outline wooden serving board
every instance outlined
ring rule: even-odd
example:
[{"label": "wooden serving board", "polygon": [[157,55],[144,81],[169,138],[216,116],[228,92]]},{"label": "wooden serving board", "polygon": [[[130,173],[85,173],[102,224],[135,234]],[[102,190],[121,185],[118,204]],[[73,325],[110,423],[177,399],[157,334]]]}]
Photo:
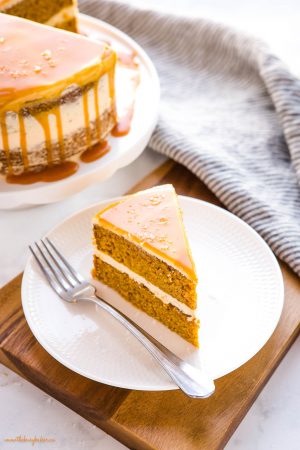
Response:
[{"label": "wooden serving board", "polygon": [[[300,313],[300,281],[287,266],[281,263],[285,286],[285,305],[278,327],[263,349],[245,365],[216,382],[216,392],[213,397],[203,400],[190,399],[179,391],[147,392],[128,390],[103,385],[85,378],[64,367],[50,356],[38,343],[32,334],[25,320],[21,305],[21,295],[20,291],[22,276],[21,274],[0,290],[0,361],[10,368],[132,449],[186,450],[207,450],[222,449],[244,416],[295,339],[299,331]],[[136,186],[133,191],[164,183],[172,183],[179,194],[188,195],[218,204],[219,202],[200,181],[187,170],[178,164],[168,161]]]}]

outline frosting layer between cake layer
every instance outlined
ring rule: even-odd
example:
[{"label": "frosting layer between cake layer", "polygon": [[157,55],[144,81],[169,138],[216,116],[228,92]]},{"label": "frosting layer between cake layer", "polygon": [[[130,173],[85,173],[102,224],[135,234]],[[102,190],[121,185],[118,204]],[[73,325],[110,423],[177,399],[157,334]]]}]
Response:
[{"label": "frosting layer between cake layer", "polygon": [[188,316],[187,320],[198,320],[198,310],[193,310],[183,303],[178,300],[172,296],[166,293],[150,282],[144,278],[134,272],[124,265],[119,263],[108,255],[102,252],[95,248],[93,253],[103,261],[123,273],[125,273],[132,279],[139,284],[143,285],[148,288],[151,292],[165,304],[171,304],[176,307],[179,311]]}]

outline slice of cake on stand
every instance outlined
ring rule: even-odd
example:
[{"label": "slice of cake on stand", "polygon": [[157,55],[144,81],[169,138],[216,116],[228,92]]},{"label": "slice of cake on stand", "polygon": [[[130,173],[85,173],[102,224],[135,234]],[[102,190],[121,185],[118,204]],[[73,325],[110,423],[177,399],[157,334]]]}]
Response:
[{"label": "slice of cake on stand", "polygon": [[117,291],[122,297],[152,317],[158,320],[170,329],[198,348],[198,340],[199,320],[197,316],[197,278],[194,264],[183,224],[182,215],[175,190],[172,185],[163,185],[125,197],[121,200],[108,206],[94,217],[93,222],[94,264],[93,277]]},{"label": "slice of cake on stand", "polygon": [[0,13],[0,52],[1,56],[0,73],[0,173],[8,175],[8,181],[17,182],[14,177],[23,173],[33,173],[68,161],[73,162],[69,170],[76,170],[75,160],[85,151],[102,142],[116,123],[114,81],[116,54],[107,44],[91,40],[79,35]]}]

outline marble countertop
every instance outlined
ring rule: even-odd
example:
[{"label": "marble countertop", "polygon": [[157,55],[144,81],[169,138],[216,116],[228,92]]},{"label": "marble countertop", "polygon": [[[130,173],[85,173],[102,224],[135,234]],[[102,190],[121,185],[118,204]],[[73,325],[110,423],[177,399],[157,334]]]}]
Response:
[{"label": "marble countertop", "polygon": [[[36,449],[75,450],[122,450],[124,446],[70,410],[0,364],[0,449],[20,449],[20,443],[4,443],[5,438],[21,435],[32,436],[41,436],[55,439],[55,446],[52,442],[35,444]],[[132,165],[117,172],[110,180],[90,187],[84,191],[57,204],[47,205],[19,211],[0,211],[1,232],[0,237],[1,260],[0,287],[22,271],[28,254],[27,245],[40,237],[52,227],[74,212],[88,205],[104,199],[122,194],[163,161],[163,157],[147,149]],[[300,439],[300,338],[298,338],[226,446],[227,450],[241,449],[246,450],[298,450]],[[164,0],[163,7],[183,9],[189,14],[200,14],[232,25],[265,39],[280,56],[285,60],[295,73],[300,74],[300,43],[299,32],[300,4],[298,0],[257,0],[242,2],[235,0]],[[162,0],[129,0],[133,3],[162,7]],[[27,443],[24,448],[30,448]]]}]

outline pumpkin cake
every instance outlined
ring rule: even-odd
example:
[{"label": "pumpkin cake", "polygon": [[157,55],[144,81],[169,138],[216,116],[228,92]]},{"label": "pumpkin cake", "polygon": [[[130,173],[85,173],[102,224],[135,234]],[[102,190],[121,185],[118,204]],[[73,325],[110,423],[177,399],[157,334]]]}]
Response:
[{"label": "pumpkin cake", "polygon": [[77,32],[77,0],[38,0],[40,1],[33,0],[0,0],[0,12],[20,17],[48,25],[67,30]]},{"label": "pumpkin cake", "polygon": [[116,123],[114,84],[114,77],[116,54],[107,44],[94,41],[79,35],[9,15],[0,13],[0,52],[1,56],[0,71],[0,173],[16,176],[26,172],[37,172],[42,169],[75,159],[84,151],[103,141]]},{"label": "pumpkin cake", "polygon": [[96,215],[93,220],[94,263],[93,276],[97,279],[115,290],[125,299],[152,317],[160,321],[170,329],[192,344],[198,347],[198,337],[199,321],[197,315],[197,297],[196,292],[197,278],[193,261],[184,228],[181,212],[176,193],[172,185],[163,185],[125,197],[120,201],[110,204]]}]

